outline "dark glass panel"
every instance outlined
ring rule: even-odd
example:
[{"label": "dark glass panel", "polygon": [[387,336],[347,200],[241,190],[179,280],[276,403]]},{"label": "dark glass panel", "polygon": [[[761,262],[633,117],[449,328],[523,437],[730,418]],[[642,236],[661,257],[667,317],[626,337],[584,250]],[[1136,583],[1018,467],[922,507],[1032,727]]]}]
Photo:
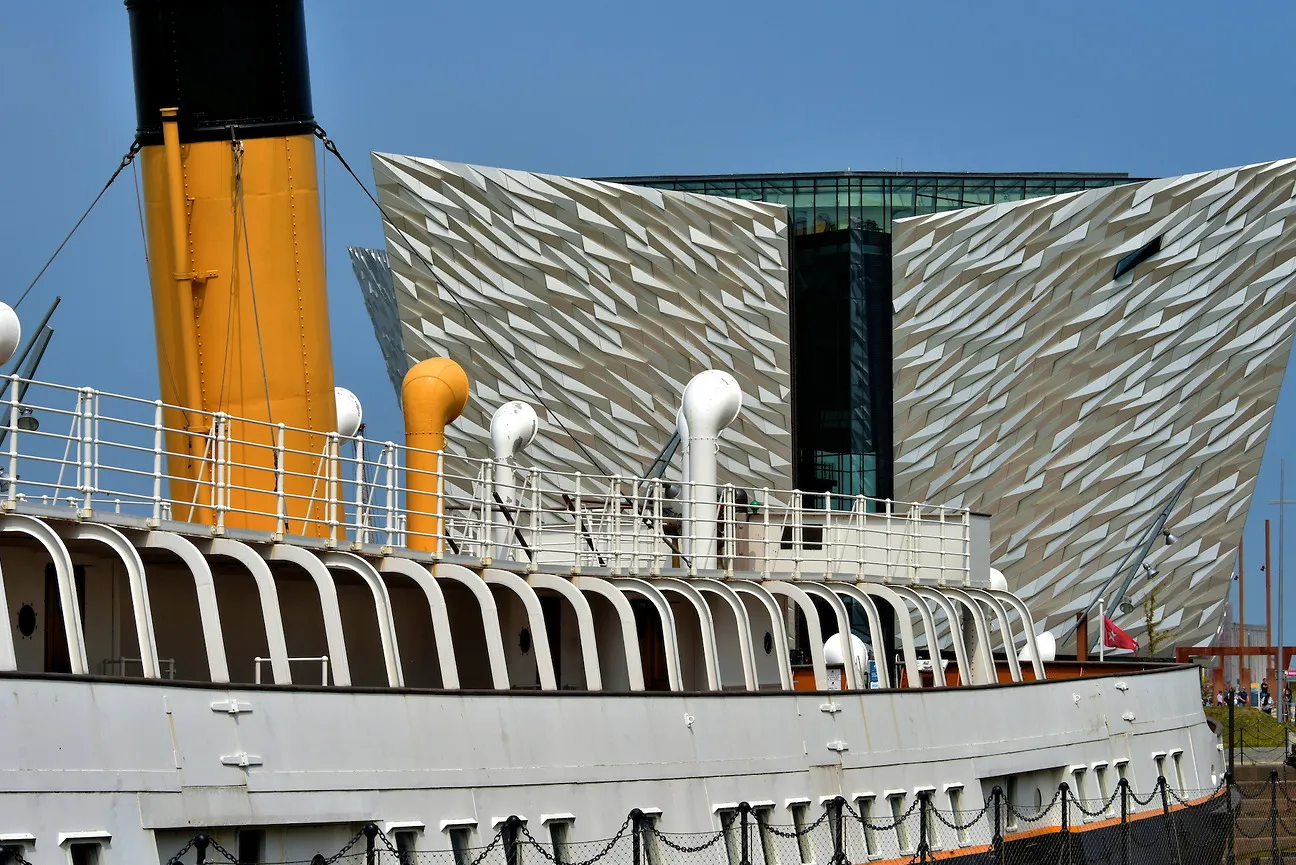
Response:
[{"label": "dark glass panel", "polygon": [[965,206],[979,206],[993,203],[994,199],[993,181],[986,179],[967,179],[964,184],[963,198]]},{"label": "dark glass panel", "polygon": [[1040,197],[1054,194],[1056,190],[1056,182],[1052,179],[1028,179],[1025,184],[1025,196],[1028,198]]},{"label": "dark glass panel", "polygon": [[994,202],[998,203],[1022,200],[1025,196],[1024,184],[1022,180],[996,179],[994,183]]},{"label": "dark glass panel", "polygon": [[921,214],[934,213],[937,208],[937,182],[933,180],[917,180],[915,191],[914,206],[916,212]]}]

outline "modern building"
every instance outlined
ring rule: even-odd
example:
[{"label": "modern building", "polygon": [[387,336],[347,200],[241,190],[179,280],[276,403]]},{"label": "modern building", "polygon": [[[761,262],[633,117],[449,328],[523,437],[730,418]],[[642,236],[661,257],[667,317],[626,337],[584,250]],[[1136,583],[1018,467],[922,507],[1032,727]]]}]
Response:
[{"label": "modern building", "polygon": [[796,485],[835,509],[857,495],[962,505],[992,514],[993,560],[1064,647],[1073,651],[1076,616],[1103,599],[1121,627],[1145,641],[1150,614],[1155,638],[1209,643],[1222,624],[1229,577],[1290,347],[1296,310],[1296,230],[1288,226],[1296,168],[1289,161],[1149,182],[1118,175],[834,174],[584,180],[376,154],[379,196],[394,220],[387,228],[389,269],[378,252],[352,252],[395,382],[411,361],[446,352],[468,366],[480,405],[466,420],[478,435],[495,404],[514,397],[542,403],[552,415],[539,462],[586,465],[595,473],[643,473],[671,434],[680,391],[690,373],[711,366],[733,370],[748,397],[738,427],[726,434],[740,455],[723,467],[729,480],[749,488]]}]

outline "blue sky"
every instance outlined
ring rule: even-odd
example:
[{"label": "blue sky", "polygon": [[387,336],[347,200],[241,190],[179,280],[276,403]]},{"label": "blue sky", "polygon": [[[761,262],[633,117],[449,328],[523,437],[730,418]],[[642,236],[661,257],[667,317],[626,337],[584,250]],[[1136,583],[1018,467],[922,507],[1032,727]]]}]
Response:
[{"label": "blue sky", "polygon": [[[306,0],[316,117],[367,180],[369,150],[382,150],[574,175],[878,169],[939,170],[1114,170],[1139,175],[1168,175],[1296,156],[1290,35],[1296,28],[1296,5],[1246,6],[1196,2],[981,3],[751,2],[561,3],[430,3],[413,0]],[[7,274],[0,296],[12,303],[107,177],[132,139],[134,114],[126,11],[115,0],[10,0],[0,35],[0,198],[0,258]],[[109,193],[22,308],[29,321],[58,293],[65,298],[41,378],[149,396],[157,392],[150,305],[131,175],[127,173]],[[370,204],[335,165],[326,176],[331,307],[338,382],[363,395],[373,436],[399,437],[397,407],[345,256],[346,245],[382,245],[381,227]],[[1289,462],[1288,497],[1296,498],[1296,378],[1289,369],[1247,528],[1248,620],[1263,617],[1262,528],[1264,517],[1276,518],[1279,459]],[[1296,540],[1296,509],[1292,509],[1287,546]],[[1296,590],[1287,593],[1287,608],[1296,613]]]}]

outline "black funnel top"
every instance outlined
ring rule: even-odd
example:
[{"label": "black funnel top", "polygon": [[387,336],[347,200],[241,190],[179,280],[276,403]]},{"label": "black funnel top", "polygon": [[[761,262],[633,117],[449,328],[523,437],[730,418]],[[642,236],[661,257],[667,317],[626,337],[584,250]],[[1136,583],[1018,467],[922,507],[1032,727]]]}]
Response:
[{"label": "black funnel top", "polygon": [[160,108],[177,107],[182,142],[237,138],[245,139],[310,133],[315,128],[310,89],[303,0],[125,0],[130,20],[138,134],[143,145],[162,142]]}]

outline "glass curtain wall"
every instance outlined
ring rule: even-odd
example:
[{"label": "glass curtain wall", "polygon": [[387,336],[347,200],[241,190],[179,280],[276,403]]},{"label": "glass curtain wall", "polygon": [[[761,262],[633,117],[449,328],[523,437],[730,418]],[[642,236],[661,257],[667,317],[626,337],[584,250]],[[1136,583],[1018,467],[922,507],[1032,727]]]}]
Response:
[{"label": "glass curtain wall", "polygon": [[[930,213],[1118,185],[1132,180],[1125,174],[901,174],[848,172],[844,173],[752,176],[621,178],[625,183],[780,204],[787,208],[790,228],[794,483],[801,490],[847,496],[862,494],[886,498],[892,495],[891,229],[895,220]],[[822,507],[823,498],[806,503]],[[845,499],[833,507],[849,507]]]}]

